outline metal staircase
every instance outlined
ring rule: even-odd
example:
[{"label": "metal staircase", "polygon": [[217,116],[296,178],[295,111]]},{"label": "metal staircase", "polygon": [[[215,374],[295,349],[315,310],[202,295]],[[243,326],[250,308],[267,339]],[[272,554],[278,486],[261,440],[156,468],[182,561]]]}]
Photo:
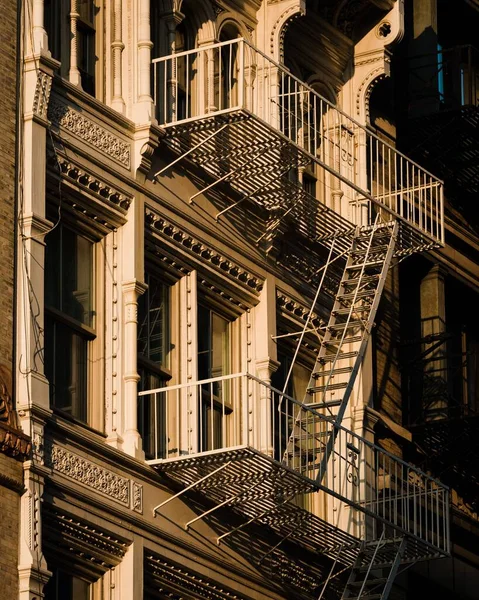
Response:
[{"label": "metal staircase", "polygon": [[[399,538],[385,539],[384,530],[381,536],[377,541],[367,543],[363,542],[340,600],[387,600],[405,552],[406,542],[406,537]],[[382,571],[382,575],[378,575],[378,571]]]}]

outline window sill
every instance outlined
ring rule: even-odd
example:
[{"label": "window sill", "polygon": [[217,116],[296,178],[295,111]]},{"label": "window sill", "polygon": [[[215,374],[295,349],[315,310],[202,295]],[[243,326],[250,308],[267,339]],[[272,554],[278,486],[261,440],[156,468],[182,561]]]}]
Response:
[{"label": "window sill", "polygon": [[90,432],[91,433],[104,439],[108,436],[103,432],[99,430],[92,427],[83,421],[56,407],[52,407],[53,414],[52,419],[55,421],[66,421]]}]

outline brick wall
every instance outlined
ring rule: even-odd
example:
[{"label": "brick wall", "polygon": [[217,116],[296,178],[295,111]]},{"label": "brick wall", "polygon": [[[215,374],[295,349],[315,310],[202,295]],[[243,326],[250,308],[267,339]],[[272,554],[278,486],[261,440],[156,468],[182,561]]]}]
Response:
[{"label": "brick wall", "polygon": [[0,553],[1,597],[7,599],[15,599],[18,595],[18,579],[19,527],[20,495],[22,488],[22,480],[23,472],[22,463],[0,452],[0,516],[1,530]]},{"label": "brick wall", "polygon": [[[2,3],[2,17],[0,21],[0,88],[2,97],[0,105],[0,291],[0,372],[3,383],[10,393],[12,381],[13,341],[13,299],[14,265],[15,163],[17,92],[16,88],[17,60],[17,0],[10,0]],[[1,526],[0,551],[1,598],[12,599],[18,597],[18,561],[20,493],[22,486],[22,463],[0,451],[0,522]]]},{"label": "brick wall", "polygon": [[[2,98],[0,105],[0,261],[0,365],[4,367],[4,371],[11,379],[13,342],[13,288],[14,268],[14,218],[15,170],[15,148],[17,93],[16,87],[17,59],[17,0],[10,0],[2,4],[2,17],[0,21],[0,87]],[[12,382],[7,381],[8,388]]]}]

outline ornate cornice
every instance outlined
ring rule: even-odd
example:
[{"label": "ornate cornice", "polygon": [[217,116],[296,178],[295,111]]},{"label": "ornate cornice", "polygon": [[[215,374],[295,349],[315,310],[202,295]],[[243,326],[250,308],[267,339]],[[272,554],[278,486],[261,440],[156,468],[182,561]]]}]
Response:
[{"label": "ornate cornice", "polygon": [[17,480],[2,473],[0,473],[0,488],[5,487],[21,495],[25,490],[25,488],[22,482]]},{"label": "ornate cornice", "polygon": [[143,486],[128,478],[123,477],[76,454],[51,442],[46,445],[46,463],[55,471],[117,502],[137,512],[142,512],[142,500]]},{"label": "ornate cornice", "polygon": [[68,131],[100,152],[127,168],[130,168],[131,152],[130,144],[124,141],[82,114],[69,106],[61,102],[57,97],[53,96],[50,102],[48,110],[48,117],[54,125]]},{"label": "ornate cornice", "polygon": [[49,154],[49,165],[59,167],[63,178],[94,195],[100,202],[108,201],[126,213],[132,201],[132,197],[125,194],[105,183],[95,176],[88,173],[84,170],[65,158],[57,154]]},{"label": "ornate cornice", "polygon": [[180,598],[186,593],[189,597],[202,598],[210,600],[240,600],[243,598],[236,593],[220,587],[217,582],[205,576],[193,571],[187,569],[182,565],[167,561],[162,557],[150,554],[146,554],[145,559],[146,565],[145,565],[148,575],[161,586],[163,590],[169,591],[169,586],[180,594],[172,596],[174,598]]},{"label": "ornate cornice", "polygon": [[174,242],[175,244],[184,248],[204,262],[208,263],[217,270],[235,280],[239,283],[253,291],[259,293],[263,286],[263,281],[251,273],[240,267],[231,260],[196,238],[192,236],[150,209],[146,209],[146,223],[149,228]]}]

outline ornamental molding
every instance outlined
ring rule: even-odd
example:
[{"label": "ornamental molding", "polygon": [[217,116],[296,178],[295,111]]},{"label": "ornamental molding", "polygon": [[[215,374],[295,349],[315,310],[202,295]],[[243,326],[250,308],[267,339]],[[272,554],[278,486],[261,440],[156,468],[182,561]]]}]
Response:
[{"label": "ornamental molding", "polygon": [[[270,50],[273,57],[275,56],[275,43],[278,38],[278,57],[281,61],[284,54],[284,42],[286,30],[286,23],[296,19],[304,15],[305,11],[302,1],[299,6],[294,5],[287,8],[274,23],[271,33],[270,40]],[[283,0],[269,0],[268,4],[278,4]]]},{"label": "ornamental molding", "polygon": [[167,561],[162,557],[150,554],[145,555],[145,567],[149,575],[153,576],[153,580],[157,585],[161,585],[162,591],[169,590],[170,587],[181,595],[174,594],[173,598],[181,598],[185,593],[188,597],[201,598],[209,600],[243,600],[243,597],[234,592],[219,586],[217,582],[204,575],[194,571],[187,569],[182,565]]},{"label": "ornamental molding", "polygon": [[51,90],[52,84],[52,76],[44,71],[38,71],[33,103],[33,113],[42,119],[47,119],[47,115]]},{"label": "ornamental molding", "polygon": [[129,508],[131,499],[130,486],[130,479],[121,476],[59,446],[51,442],[48,454],[48,461],[53,470],[95,491],[102,494],[123,505]]},{"label": "ornamental molding", "polygon": [[51,101],[48,110],[48,117],[53,124],[68,131],[102,153],[129,169],[130,167],[131,153],[130,144],[124,141],[96,123],[60,101],[54,96]]},{"label": "ornamental molding", "polygon": [[[120,563],[124,556],[129,545],[128,541],[124,539],[118,539],[111,533],[83,521],[81,521],[77,518],[49,508],[45,512],[44,520],[46,527],[52,529],[55,538],[61,538],[60,543],[68,544],[74,551],[77,543],[84,553],[86,548],[91,549],[92,554],[101,555],[101,562],[97,559],[103,566],[110,568]],[[96,560],[92,555],[88,560]]]},{"label": "ornamental molding", "polygon": [[87,171],[79,167],[72,162],[57,154],[51,153],[48,158],[49,166],[59,168],[63,178],[78,187],[82,190],[87,191],[95,196],[95,198],[101,202],[107,201],[113,204],[125,214],[128,210],[133,199],[133,197],[125,194],[105,183],[97,177],[88,173]]},{"label": "ornamental molding", "polygon": [[[303,304],[292,298],[284,292],[277,290],[276,293],[277,303],[283,312],[287,313],[294,318],[306,322],[310,309]],[[312,317],[312,324],[319,327],[324,325],[325,321],[317,314],[313,312]]]},{"label": "ornamental molding", "polygon": [[381,80],[387,77],[384,67],[384,63],[380,66],[369,72],[360,85],[356,94],[356,107],[357,115],[360,116],[362,107],[364,106],[366,122],[369,122],[370,113],[369,104],[370,97],[375,85]]},{"label": "ornamental molding", "polygon": [[0,488],[5,487],[15,492],[20,495],[24,493],[25,489],[22,482],[17,480],[2,473],[0,473]]},{"label": "ornamental molding", "polygon": [[133,481],[132,484],[132,509],[136,512],[143,514],[143,486]]},{"label": "ornamental molding", "polygon": [[146,220],[147,225],[151,230],[164,236],[171,240],[176,244],[185,248],[198,257],[201,261],[206,262],[222,273],[234,279],[239,283],[253,291],[259,293],[263,286],[263,281],[254,275],[243,269],[231,260],[181,229],[156,213],[149,209],[146,209]]}]

